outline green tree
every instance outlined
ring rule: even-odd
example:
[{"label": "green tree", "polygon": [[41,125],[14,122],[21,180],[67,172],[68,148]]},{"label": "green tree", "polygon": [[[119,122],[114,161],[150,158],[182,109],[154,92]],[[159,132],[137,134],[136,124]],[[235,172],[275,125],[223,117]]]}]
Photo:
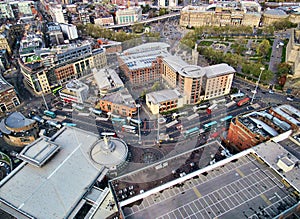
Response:
[{"label": "green tree", "polygon": [[133,32],[136,33],[142,33],[144,29],[144,28],[143,24],[139,23],[135,23],[132,27]]},{"label": "green tree", "polygon": [[155,82],[151,88],[152,91],[157,91],[160,87],[160,83],[159,82]]},{"label": "green tree", "polygon": [[286,75],[290,73],[292,68],[291,67],[288,63],[284,62],[285,63],[280,63],[278,66],[278,73],[277,71],[278,76],[282,76]]},{"label": "green tree", "polygon": [[269,40],[265,39],[260,43],[259,43],[256,49],[257,54],[262,55],[260,56],[266,57],[271,47]]}]

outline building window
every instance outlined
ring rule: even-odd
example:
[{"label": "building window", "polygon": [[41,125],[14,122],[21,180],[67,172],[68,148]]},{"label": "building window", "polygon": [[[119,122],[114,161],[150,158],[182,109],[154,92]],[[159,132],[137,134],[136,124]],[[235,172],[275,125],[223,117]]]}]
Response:
[{"label": "building window", "polygon": [[2,112],[5,112],[7,109],[5,105],[6,104],[0,104],[0,108]]}]

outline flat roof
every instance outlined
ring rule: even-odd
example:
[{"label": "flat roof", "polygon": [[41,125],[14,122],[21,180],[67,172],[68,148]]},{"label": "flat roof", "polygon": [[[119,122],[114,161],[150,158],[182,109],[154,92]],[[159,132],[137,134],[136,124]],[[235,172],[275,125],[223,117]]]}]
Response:
[{"label": "flat roof", "polygon": [[114,69],[110,69],[105,68],[101,69],[93,69],[93,75],[100,90],[103,89],[114,89],[120,87],[124,87],[124,85],[122,81]]},{"label": "flat roof", "polygon": [[259,161],[252,152],[248,151],[247,152],[238,154],[204,169],[198,171],[194,174],[190,174],[182,177],[182,181],[174,185],[161,190],[157,190],[153,193],[148,195],[133,203],[128,203],[121,207],[124,218],[157,218],[161,219],[170,218],[226,218],[256,218],[267,217],[271,218],[275,217],[284,211],[297,205],[298,201],[293,194],[293,187],[287,188],[281,181],[281,177],[264,163]]},{"label": "flat roof", "polygon": [[148,101],[152,102],[153,104],[157,104],[163,102],[171,100],[175,100],[181,97],[181,94],[176,90],[159,90],[161,91],[152,92],[148,94],[146,94]]},{"label": "flat roof", "polygon": [[167,50],[170,46],[169,44],[161,42],[154,42],[150,43],[145,43],[138,46],[133,47],[129,49],[123,51],[123,54],[130,55],[130,54],[143,53],[148,51],[152,51],[161,50],[167,51]]},{"label": "flat roof", "polygon": [[[299,162],[299,158],[295,157],[289,150],[284,148],[288,147],[291,142],[287,139],[284,140],[277,143],[272,141],[265,142],[253,147],[253,150],[259,155],[275,169],[280,172],[282,172],[281,171],[277,165],[278,160],[281,158],[288,157],[291,161],[295,162],[293,163]],[[299,191],[300,191],[300,170],[299,166],[295,166],[292,170],[283,173],[284,177]]]},{"label": "flat roof", "polygon": [[[148,166],[129,173],[116,178],[110,181],[111,187],[116,197],[118,202],[131,202],[132,199],[137,199],[141,191],[147,193],[151,192],[154,189],[160,185],[177,179],[180,174],[187,174],[196,170],[201,169],[209,165],[214,158],[216,161],[221,160],[226,157],[220,154],[224,148],[219,142],[215,141],[206,144],[198,148],[194,148],[185,152],[179,154],[152,164]],[[176,171],[176,173],[172,173],[172,171]]]},{"label": "flat roof", "polygon": [[[80,202],[91,186],[97,180],[104,167],[93,162],[89,155],[90,147],[98,140],[98,136],[92,133],[81,130],[74,127],[64,127],[50,139],[44,138],[41,140],[46,144],[53,143],[60,146],[60,150],[49,160],[41,168],[24,162],[3,180],[0,183],[0,187],[1,191],[0,196],[0,208],[9,208],[13,215],[16,215],[19,211],[36,218],[65,218],[75,209],[77,204]],[[42,142],[35,141],[29,145],[33,146]]]},{"label": "flat roof", "polygon": [[132,107],[136,107],[135,101],[127,89],[128,88],[123,88],[123,89],[118,91],[114,93],[108,94],[101,98],[101,100],[104,100],[112,102],[112,103],[125,105],[134,108]]},{"label": "flat roof", "polygon": [[300,126],[300,111],[292,106],[290,105],[285,104],[283,105],[282,105],[275,107],[272,108],[273,111],[285,118],[292,123],[298,126]]}]

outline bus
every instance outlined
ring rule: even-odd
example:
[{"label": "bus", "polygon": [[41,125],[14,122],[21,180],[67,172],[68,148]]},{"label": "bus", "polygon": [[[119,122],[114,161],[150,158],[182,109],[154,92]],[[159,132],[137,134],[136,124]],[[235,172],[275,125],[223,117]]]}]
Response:
[{"label": "bus", "polygon": [[45,110],[44,113],[44,115],[49,117],[53,119],[56,118],[56,114],[54,112],[47,110]]},{"label": "bus", "polygon": [[137,132],[137,128],[136,127],[127,125],[123,125],[122,127],[122,131],[125,132],[136,134]]},{"label": "bus", "polygon": [[183,134],[185,138],[190,137],[194,135],[196,135],[200,134],[200,129],[198,127],[194,127],[194,128],[189,129],[184,132],[183,133]]},{"label": "bus", "polygon": [[230,95],[231,100],[235,100],[233,99],[244,97],[245,94],[241,92],[238,93]]},{"label": "bus", "polygon": [[213,122],[210,122],[206,124],[204,124],[204,127],[203,125],[205,131],[207,131],[211,129],[213,127],[217,125],[217,122],[215,121],[211,121]]},{"label": "bus", "polygon": [[123,118],[112,117],[111,120],[113,125],[114,124],[120,124],[125,125],[126,124],[126,120]]},{"label": "bus", "polygon": [[61,124],[64,126],[73,127],[74,127],[78,126],[74,123],[69,123],[65,122]]},{"label": "bus", "polygon": [[134,119],[130,119],[130,125],[138,127],[139,125],[141,129],[142,126],[143,128],[143,121],[142,120]]},{"label": "bus", "polygon": [[76,104],[72,104],[72,107],[76,109],[81,111],[84,110],[84,106],[83,106]]},{"label": "bus", "polygon": [[178,122],[178,120],[173,120],[175,121],[170,122],[165,125],[166,128],[169,128],[177,124]]},{"label": "bus", "polygon": [[59,86],[57,87],[52,90],[52,94],[55,95],[59,92],[57,91],[60,91],[62,88],[62,86]]},{"label": "bus", "polygon": [[228,103],[224,106],[227,108],[229,108],[236,105],[236,102],[234,101],[232,101]]},{"label": "bus", "polygon": [[247,97],[241,100],[237,103],[237,107],[238,105],[239,107],[244,105],[250,101],[250,99],[251,98]]},{"label": "bus", "polygon": [[53,121],[47,120],[46,123],[51,126],[56,127],[58,129],[60,129],[62,125],[58,123],[55,121]]},{"label": "bus", "polygon": [[114,132],[102,132],[101,135],[103,137],[117,137],[116,133]]},{"label": "bus", "polygon": [[102,111],[98,109],[90,108],[89,107],[90,112],[94,113],[96,115],[100,116],[102,113]]},{"label": "bus", "polygon": [[223,118],[220,119],[221,124],[222,123],[225,123],[226,125],[230,123],[230,122],[233,117],[234,116],[228,115],[230,116],[227,116]]},{"label": "bus", "polygon": [[45,121],[45,120],[41,118],[41,117],[37,115],[33,115],[31,118],[36,121],[40,123],[44,123]]}]

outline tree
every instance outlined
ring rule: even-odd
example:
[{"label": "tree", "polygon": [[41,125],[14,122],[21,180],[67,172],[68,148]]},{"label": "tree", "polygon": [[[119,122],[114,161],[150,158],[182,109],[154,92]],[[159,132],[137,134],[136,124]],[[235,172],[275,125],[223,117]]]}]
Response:
[{"label": "tree", "polygon": [[265,57],[266,57],[271,47],[269,40],[265,39],[263,40],[262,40],[261,44],[260,42],[256,49],[257,53],[262,56]]},{"label": "tree", "polygon": [[280,63],[278,66],[278,73],[277,71],[278,76],[285,76],[290,73],[292,68],[291,67],[288,63],[284,62],[285,63]]},{"label": "tree", "polygon": [[160,87],[160,83],[159,82],[155,82],[152,87],[151,86],[152,91],[157,91]]}]

